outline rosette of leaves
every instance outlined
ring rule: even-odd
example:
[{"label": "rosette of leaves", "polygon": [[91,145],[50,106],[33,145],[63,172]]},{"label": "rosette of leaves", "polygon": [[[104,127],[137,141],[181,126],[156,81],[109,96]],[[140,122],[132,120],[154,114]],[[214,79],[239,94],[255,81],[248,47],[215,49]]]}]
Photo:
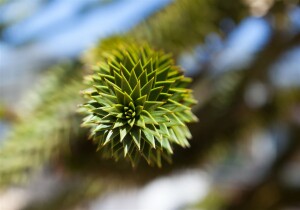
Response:
[{"label": "rosette of leaves", "polygon": [[172,148],[172,144],[176,144],[184,147],[190,146],[188,140],[192,137],[186,123],[198,121],[191,111],[191,106],[196,103],[192,96],[192,91],[186,88],[191,79],[184,76],[180,68],[175,66],[171,55],[151,49],[148,45],[123,44],[119,43],[113,50],[109,50],[102,53],[101,61],[93,68],[94,73],[86,78],[89,88],[82,93],[89,101],[82,106],[83,111],[89,115],[84,118],[83,126],[91,127],[91,137],[98,144],[98,148],[105,156],[113,157],[117,160],[121,157],[129,158],[132,164],[135,165],[141,157],[145,158],[149,164],[161,166],[161,158],[170,161],[173,152]]}]

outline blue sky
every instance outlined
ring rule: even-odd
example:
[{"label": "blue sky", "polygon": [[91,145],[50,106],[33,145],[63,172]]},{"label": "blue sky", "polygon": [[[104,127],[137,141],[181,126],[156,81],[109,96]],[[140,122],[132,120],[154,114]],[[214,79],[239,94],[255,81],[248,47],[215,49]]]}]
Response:
[{"label": "blue sky", "polygon": [[[34,42],[42,43],[46,45],[43,49],[48,48],[52,50],[60,56],[78,55],[80,52],[96,42],[100,38],[116,33],[124,32],[135,25],[156,10],[171,2],[171,0],[147,0],[139,1],[131,0],[123,1],[119,0],[108,4],[96,4],[99,0],[63,0],[65,1],[54,0],[42,6],[30,16],[10,26],[4,30],[2,35],[4,43],[15,46],[34,40]],[[4,12],[2,20],[8,20],[9,12]],[[59,49],[54,50],[55,46],[59,46]],[[13,8],[6,8],[10,11]],[[60,47],[63,45],[63,49]],[[1,23],[1,15],[0,20]]]},{"label": "blue sky", "polygon": [[[46,64],[80,56],[84,52],[92,46],[100,39],[116,33],[120,33],[125,32],[143,20],[152,13],[170,3],[173,0],[145,0],[141,1],[131,0],[115,0],[107,3],[102,3],[98,0],[53,0],[49,1],[39,0],[13,0],[0,7],[0,23],[9,25],[3,31],[0,37],[0,74],[7,79],[1,82],[0,86],[14,87],[20,82],[19,80],[39,70],[44,69]],[[266,19],[251,17],[244,20],[231,31],[226,40],[221,40],[217,34],[208,34],[206,43],[215,44],[217,49],[208,49],[213,52],[214,50],[218,52],[218,56],[214,57],[213,67],[216,72],[233,69],[240,68],[249,63],[254,56],[267,42],[271,34],[270,26]],[[273,80],[280,85],[288,83],[293,84],[297,83],[295,76],[299,75],[300,69],[300,65],[298,65],[300,59],[299,46],[295,46],[295,50],[278,61],[278,64],[274,64],[275,71],[273,72],[281,76],[272,75]],[[292,25],[293,33],[300,29],[300,8],[296,7],[291,10],[289,15]],[[192,71],[192,68],[187,68],[187,71]],[[200,47],[208,47],[202,45],[200,42]],[[199,64],[199,60],[193,63]]]}]

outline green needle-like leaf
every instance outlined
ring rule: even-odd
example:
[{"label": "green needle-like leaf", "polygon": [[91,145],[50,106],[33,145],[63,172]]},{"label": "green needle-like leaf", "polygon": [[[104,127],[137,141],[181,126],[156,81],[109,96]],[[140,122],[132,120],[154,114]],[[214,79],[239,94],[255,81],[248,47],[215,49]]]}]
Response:
[{"label": "green needle-like leaf", "polygon": [[177,144],[183,147],[189,147],[188,139],[192,137],[185,123],[192,122],[196,120],[191,111],[191,107],[196,101],[192,98],[191,91],[185,87],[190,82],[184,76],[179,68],[173,65],[174,62],[169,54],[165,54],[161,52],[153,50],[148,45],[141,45],[131,44],[127,42],[120,42],[120,46],[116,46],[114,49],[103,52],[103,60],[93,67],[94,73],[91,79],[86,80],[90,85],[90,89],[83,91],[84,97],[90,99],[81,107],[88,116],[84,118],[83,126],[91,128],[91,135],[98,144],[98,149],[106,156],[114,157],[117,161],[123,156],[131,161],[132,165],[136,165],[140,157],[144,157],[149,164],[155,164],[161,167],[161,159],[170,160],[173,152],[172,148],[172,144]]}]

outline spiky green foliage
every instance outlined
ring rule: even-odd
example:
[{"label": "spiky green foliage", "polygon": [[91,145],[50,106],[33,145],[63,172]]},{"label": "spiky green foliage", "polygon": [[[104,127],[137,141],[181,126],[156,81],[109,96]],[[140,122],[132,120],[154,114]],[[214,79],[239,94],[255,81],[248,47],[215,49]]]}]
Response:
[{"label": "spiky green foliage", "polygon": [[156,164],[160,166],[162,157],[168,160],[173,152],[172,148],[172,144],[177,144],[183,147],[189,146],[188,139],[192,138],[186,123],[194,122],[198,119],[191,113],[191,106],[196,103],[191,94],[191,90],[186,88],[191,79],[185,77],[179,67],[174,66],[171,55],[151,49],[148,45],[144,44],[141,48],[136,44],[120,44],[118,47],[103,54],[104,59],[95,66],[93,75],[87,78],[90,88],[82,92],[90,100],[83,106],[83,110],[89,114],[84,120],[83,126],[91,127],[91,135],[101,151],[107,156],[111,156],[118,160],[121,156],[128,157],[134,166],[141,156],[145,158],[149,164]]},{"label": "spiky green foliage", "polygon": [[[21,120],[16,123],[5,141],[0,146],[0,184],[7,184],[18,182],[23,177],[28,178],[28,172],[34,171],[42,165],[48,162],[54,156],[54,151],[58,151],[69,139],[66,136],[82,130],[78,127],[74,125],[72,130],[68,125],[75,124],[80,124],[81,119],[70,117],[74,115],[76,105],[81,102],[81,98],[78,94],[78,90],[84,86],[81,83],[82,68],[74,68],[64,67],[59,74],[47,74],[43,76],[47,78],[38,87],[32,91],[37,97],[34,99],[26,99],[28,105],[17,106],[21,108],[17,111],[21,116]],[[143,24],[123,36],[138,40],[147,40],[151,45],[177,55],[197,43],[201,43],[204,35],[213,32],[221,32],[217,28],[209,25],[218,25],[225,16],[226,6],[230,5],[230,17],[236,16],[232,19],[237,20],[245,12],[244,8],[240,7],[240,3],[233,0],[228,1],[216,0],[177,0],[156,15],[152,16]],[[103,52],[111,49],[115,46],[109,37],[108,41],[101,40],[101,45],[95,47],[89,54],[89,59],[85,59],[86,63],[93,64],[98,61]],[[205,99],[204,94],[197,94],[201,96],[201,105]],[[116,43],[121,42],[127,42],[119,38],[115,38]],[[232,1],[236,5],[237,9],[232,8]],[[106,47],[103,46],[103,41],[107,43]],[[211,12],[204,15],[205,11]],[[36,156],[34,154],[46,154]],[[202,93],[206,91],[202,91],[195,90]],[[198,33],[200,29],[202,32]]]}]

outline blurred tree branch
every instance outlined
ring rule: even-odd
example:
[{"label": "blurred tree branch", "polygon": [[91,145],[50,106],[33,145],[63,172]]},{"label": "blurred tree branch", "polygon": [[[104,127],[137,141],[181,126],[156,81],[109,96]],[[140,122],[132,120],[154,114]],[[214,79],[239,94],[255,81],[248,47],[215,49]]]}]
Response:
[{"label": "blurred tree branch", "polygon": [[[234,88],[234,93],[232,93],[232,98],[230,103],[227,107],[223,107],[222,113],[215,115],[216,111],[213,105],[219,96],[213,96],[211,101],[208,101],[203,107],[199,108],[196,112],[197,117],[199,118],[201,123],[197,125],[191,125],[191,128],[193,136],[200,139],[196,139],[191,142],[191,148],[177,153],[180,157],[175,154],[174,160],[178,163],[181,162],[182,165],[193,163],[190,161],[197,161],[200,155],[205,153],[205,151],[209,151],[209,149],[222,135],[229,136],[234,135],[233,131],[237,131],[246,124],[248,120],[258,112],[257,110],[252,110],[245,103],[244,98],[245,90],[250,83],[256,80],[268,82],[267,79],[269,70],[271,66],[282,55],[296,45],[300,43],[300,34],[295,35],[291,40],[285,39],[279,34],[275,33],[271,40],[263,50],[256,56],[256,60],[246,69],[242,70],[237,74],[242,74],[242,79],[238,82],[238,86]],[[206,89],[212,90],[214,89],[214,85],[218,83],[218,80],[222,80],[222,76],[216,80],[213,78],[209,85],[211,87]],[[203,91],[201,90],[194,89],[196,96],[198,91]],[[197,81],[201,82],[202,77]],[[223,91],[221,94],[225,94]],[[266,119],[270,120],[272,119],[266,118]],[[214,94],[213,92],[209,94]]]},{"label": "blurred tree branch", "polygon": [[270,210],[281,209],[287,205],[299,205],[299,201],[300,189],[295,189],[287,188],[283,185],[281,176],[284,168],[287,162],[291,160],[291,158],[300,152],[300,132],[299,125],[288,121],[291,135],[288,140],[288,145],[283,154],[279,155],[273,163],[271,167],[267,172],[263,179],[254,185],[249,189],[243,192],[239,192],[239,195],[232,200],[232,202],[225,206],[224,210],[250,210],[254,209],[261,210]]}]

